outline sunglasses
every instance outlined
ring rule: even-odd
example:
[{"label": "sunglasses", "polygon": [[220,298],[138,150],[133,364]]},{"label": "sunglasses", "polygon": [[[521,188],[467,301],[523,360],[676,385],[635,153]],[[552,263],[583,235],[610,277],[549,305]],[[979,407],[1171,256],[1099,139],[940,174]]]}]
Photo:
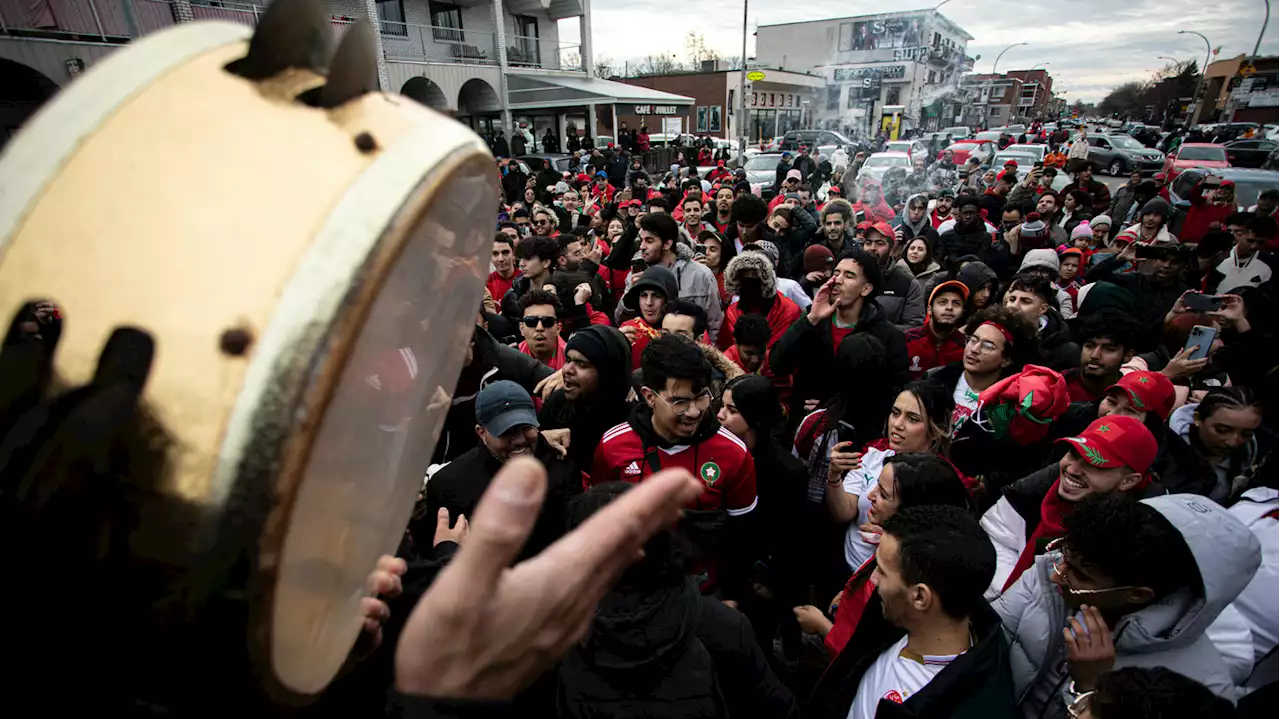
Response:
[{"label": "sunglasses", "polygon": [[540,324],[543,329],[550,329],[556,324],[557,320],[554,316],[527,316],[522,318],[523,326],[533,329],[537,328]]},{"label": "sunglasses", "polygon": [[535,220],[533,224],[541,226],[542,225],[546,225],[550,224],[550,220],[543,220],[539,219],[541,220]]}]

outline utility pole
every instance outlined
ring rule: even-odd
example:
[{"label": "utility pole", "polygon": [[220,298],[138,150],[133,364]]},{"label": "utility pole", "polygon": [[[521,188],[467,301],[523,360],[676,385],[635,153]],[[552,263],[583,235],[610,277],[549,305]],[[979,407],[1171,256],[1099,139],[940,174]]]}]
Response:
[{"label": "utility pole", "polygon": [[745,97],[747,64],[748,0],[743,0],[743,18],[742,47],[738,104],[739,166],[745,165],[748,132],[746,110],[747,105]]}]

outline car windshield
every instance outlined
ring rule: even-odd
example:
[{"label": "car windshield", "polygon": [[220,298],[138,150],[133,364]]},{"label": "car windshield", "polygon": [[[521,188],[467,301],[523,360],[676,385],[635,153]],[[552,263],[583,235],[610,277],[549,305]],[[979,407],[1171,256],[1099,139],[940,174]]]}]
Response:
[{"label": "car windshield", "polygon": [[1043,155],[1045,151],[1045,145],[1012,145],[1007,149],[1010,151],[1033,155],[1039,157]]},{"label": "car windshield", "polygon": [[893,156],[873,156],[866,161],[864,167],[879,167],[908,166],[911,164],[907,157]]},{"label": "car windshield", "polygon": [[910,141],[893,141],[888,143],[888,147],[890,151],[901,152],[910,152],[912,144]]},{"label": "car windshield", "polygon": [[1221,161],[1225,162],[1227,160],[1224,149],[1220,147],[1183,147],[1178,155],[1178,159],[1182,160],[1205,161]]},{"label": "car windshield", "polygon": [[1145,146],[1133,138],[1128,136],[1112,135],[1107,138],[1114,147],[1125,149],[1144,149]]},{"label": "car windshield", "polygon": [[1257,203],[1258,196],[1267,189],[1276,190],[1280,182],[1274,177],[1269,180],[1261,178],[1257,179],[1235,180],[1235,195],[1237,205],[1243,208],[1247,208]]},{"label": "car windshield", "polygon": [[1021,153],[1001,153],[996,156],[993,162],[993,166],[1002,166],[1010,160],[1015,161],[1021,167],[1031,166],[1040,159],[1038,156]]},{"label": "car windshield", "polygon": [[748,159],[744,169],[751,171],[771,170],[775,169],[779,161],[779,157],[775,155],[758,155]]}]

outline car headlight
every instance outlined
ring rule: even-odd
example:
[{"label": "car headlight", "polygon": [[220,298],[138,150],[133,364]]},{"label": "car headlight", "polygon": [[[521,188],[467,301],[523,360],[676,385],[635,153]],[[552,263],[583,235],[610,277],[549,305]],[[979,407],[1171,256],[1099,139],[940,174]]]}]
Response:
[{"label": "car headlight", "polygon": [[66,387],[91,382],[103,343],[117,327],[135,327],[152,337],[156,349],[140,399],[169,440],[164,469],[133,514],[127,566],[161,567],[182,589],[181,608],[195,626],[222,626],[209,613],[247,627],[208,638],[220,651],[191,647],[190,656],[248,656],[247,663],[215,670],[286,702],[320,692],[341,667],[361,630],[365,583],[379,555],[394,552],[404,532],[452,394],[479,308],[498,198],[494,161],[483,142],[466,127],[405,97],[378,92],[372,30],[366,23],[350,28],[330,63],[328,9],[307,0],[278,0],[267,8],[252,39],[247,26],[222,22],[190,22],[144,37],[107,57],[49,101],[8,145],[0,162],[0,298],[9,312],[34,297],[53,300],[68,316],[53,358],[53,374]]}]

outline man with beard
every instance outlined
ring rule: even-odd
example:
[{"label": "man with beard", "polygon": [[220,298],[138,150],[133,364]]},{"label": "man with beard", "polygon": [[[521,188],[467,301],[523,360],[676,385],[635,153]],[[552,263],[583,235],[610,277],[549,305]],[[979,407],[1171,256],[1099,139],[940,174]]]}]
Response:
[{"label": "man with beard", "polygon": [[[944,188],[938,191],[933,210],[929,213],[929,219],[934,230],[940,232],[939,228],[942,223],[952,219],[952,211],[955,198],[955,192],[951,189]],[[935,239],[934,245],[936,248],[937,244]]]},{"label": "man with beard", "polygon": [[964,195],[958,199],[955,205],[955,223],[953,227],[941,232],[936,246],[935,259],[945,268],[953,268],[964,255],[975,256],[984,261],[989,254],[993,239],[981,215],[979,198],[969,195]]},{"label": "man with beard", "polygon": [[674,272],[679,291],[679,298],[693,302],[703,308],[707,318],[709,335],[713,343],[718,335],[723,318],[723,311],[720,303],[719,286],[713,272],[704,265],[693,260],[691,247],[679,243],[679,226],[668,213],[650,213],[641,218],[639,225],[639,245],[641,257],[649,267],[662,266]]},{"label": "man with beard", "polygon": [[582,473],[572,463],[560,457],[541,436],[532,398],[521,386],[509,380],[500,380],[484,386],[475,397],[475,433],[480,443],[437,471],[427,483],[424,499],[426,511],[410,524],[410,533],[418,537],[433,537],[438,520],[447,516],[455,521],[472,516],[482,496],[497,473],[508,460],[521,457],[533,457],[541,462],[547,474],[546,496],[536,524],[520,556],[524,558],[535,556],[565,533],[565,513],[569,500],[582,493]]},{"label": "man with beard", "polygon": [[886,222],[877,222],[868,231],[862,247],[875,257],[879,263],[882,282],[876,301],[880,306],[886,318],[898,328],[903,331],[924,325],[925,302],[922,288],[905,262],[895,259],[893,254],[894,232]]},{"label": "man with beard", "polygon": [[1077,328],[1076,336],[1082,345],[1079,366],[1063,373],[1069,397],[1072,402],[1094,402],[1101,399],[1107,390],[1118,383],[1121,377],[1121,367],[1135,355],[1136,332],[1129,319],[1113,312],[1093,313],[1082,319]]},{"label": "man with beard", "polygon": [[949,280],[941,283],[932,290],[929,299],[929,314],[923,326],[909,329],[905,333],[908,355],[910,363],[908,369],[912,380],[919,379],[930,369],[962,361],[965,349],[965,338],[960,329],[969,292],[968,287],[957,280]]},{"label": "man with beard", "polygon": [[754,460],[741,440],[719,425],[712,410],[711,366],[701,348],[683,337],[672,334],[655,338],[644,350],[641,365],[641,398],[626,421],[607,431],[597,448],[589,482],[594,485],[617,481],[638,483],[665,469],[682,468],[702,481],[706,488],[686,513],[685,522],[700,553],[697,575],[704,593],[720,588],[725,599],[734,600],[748,592],[749,542],[732,540],[746,537],[748,517],[758,505]]},{"label": "man with beard", "polygon": [[[808,717],[864,719],[892,716],[937,716],[1012,719],[1018,715],[1008,647],[1000,618],[983,599],[983,591],[996,569],[996,556],[985,534],[968,512],[953,506],[925,505],[903,509],[884,521],[875,554],[874,593],[863,610],[856,630],[815,687]],[[885,474],[881,474],[879,491],[884,492]]]},{"label": "man with beard", "polygon": [[769,351],[770,369],[778,376],[792,375],[794,384],[791,417],[798,419],[804,417],[806,401],[813,405],[831,396],[833,389],[831,378],[836,374],[836,356],[843,340],[854,333],[866,333],[875,338],[884,349],[886,371],[883,382],[887,387],[900,387],[908,380],[906,344],[902,331],[891,323],[875,299],[882,280],[879,262],[875,256],[861,249],[850,249],[839,258],[832,278],[818,290],[807,314],[794,322]]},{"label": "man with beard", "polygon": [[821,225],[819,229],[820,235],[815,239],[822,244],[832,253],[833,257],[838,257],[848,249],[859,246],[852,236],[853,209],[847,200],[830,200],[824,207],[821,214]]},{"label": "man with beard", "polygon": [[734,192],[732,187],[726,184],[720,186],[715,193],[715,212],[707,219],[717,232],[724,236],[728,231],[732,218],[732,210],[734,199]]},{"label": "man with beard", "polygon": [[[631,386],[631,350],[624,335],[615,328],[605,325],[593,325],[574,334],[566,344],[563,383],[544,403],[539,415],[540,428],[548,438],[555,437],[561,446],[567,446],[567,457],[580,469],[587,470],[591,468],[595,450],[605,432],[610,428],[626,420],[629,408],[626,398]],[[567,431],[569,442],[565,443],[555,430]]]},{"label": "man with beard", "polygon": [[1092,213],[1096,215],[1105,214],[1110,210],[1111,200],[1111,193],[1105,184],[1093,179],[1092,168],[1087,161],[1077,170],[1073,183],[1066,190],[1078,188],[1083,190],[1090,194]]},{"label": "man with beard", "polygon": [[703,221],[704,206],[702,191],[690,190],[681,202],[682,222],[680,230],[680,234],[683,241],[690,246],[696,245],[696,239],[701,232],[715,229],[711,224]]},{"label": "man with beard", "polygon": [[928,173],[928,187],[930,192],[954,192],[954,188],[958,183],[958,169],[954,163],[953,152],[949,149],[944,149],[940,159],[935,162]]}]

